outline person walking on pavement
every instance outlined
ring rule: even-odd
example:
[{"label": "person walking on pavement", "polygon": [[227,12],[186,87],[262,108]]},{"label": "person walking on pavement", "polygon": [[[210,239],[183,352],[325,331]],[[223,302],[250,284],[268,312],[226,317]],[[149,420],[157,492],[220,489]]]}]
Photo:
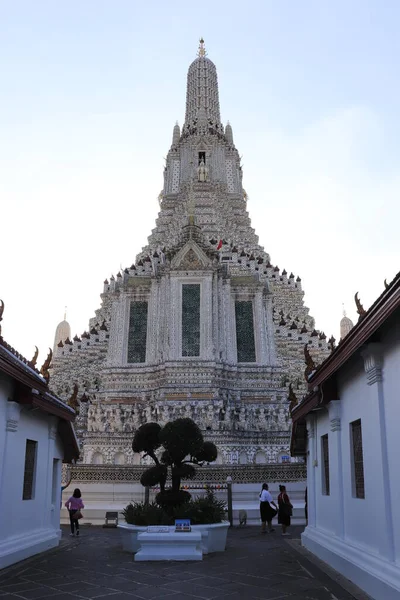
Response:
[{"label": "person walking on pavement", "polygon": [[290,501],[288,494],[286,492],[286,488],[284,484],[279,486],[280,493],[278,497],[278,522],[282,527],[282,535],[284,536],[291,535],[287,531],[287,527],[289,527],[291,522],[291,518],[292,512],[293,507]]},{"label": "person walking on pavement", "polygon": [[81,498],[81,493],[79,488],[75,488],[73,495],[65,502],[65,505],[69,511],[71,532],[70,536],[74,536],[76,530],[76,536],[79,536],[79,518],[83,518],[80,511],[85,507]]},{"label": "person walking on pavement", "polygon": [[260,495],[260,513],[262,524],[261,533],[267,533],[267,525],[268,527],[268,532],[276,531],[272,527],[272,520],[277,513],[277,506],[273,500],[272,496],[268,490],[268,485],[264,482]]}]

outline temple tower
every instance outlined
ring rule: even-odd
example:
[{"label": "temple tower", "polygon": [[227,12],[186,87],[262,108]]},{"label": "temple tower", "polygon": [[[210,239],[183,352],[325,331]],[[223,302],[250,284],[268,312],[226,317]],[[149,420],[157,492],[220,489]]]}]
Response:
[{"label": "temple tower", "polygon": [[179,416],[192,417],[220,450],[219,462],[232,465],[289,462],[290,421],[288,396],[290,387],[299,397],[305,390],[304,367],[304,346],[308,345],[309,351],[317,361],[328,353],[325,335],[315,329],[314,321],[304,303],[301,279],[271,263],[269,255],[260,244],[247,212],[247,197],[242,186],[242,170],[231,127],[221,122],[216,66],[206,55],[204,43],[201,39],[197,57],[189,67],[187,78],[186,112],[183,126],[175,125],[165,167],[163,189],[159,196],[160,208],[155,227],[133,264],[104,282],[100,308],[90,320],[88,330],[73,339],[69,347],[57,346],[54,359],[52,382],[56,392],[67,397],[76,381],[82,397],[77,430],[83,447],[82,460],[88,464],[134,463],[131,448],[132,433],[143,423],[155,420],[161,424]]}]

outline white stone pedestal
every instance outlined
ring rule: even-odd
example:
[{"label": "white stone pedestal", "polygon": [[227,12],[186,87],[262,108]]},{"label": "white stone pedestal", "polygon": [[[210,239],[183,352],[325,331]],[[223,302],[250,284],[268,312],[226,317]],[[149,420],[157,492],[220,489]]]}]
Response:
[{"label": "white stone pedestal", "polygon": [[138,540],[140,544],[140,549],[134,556],[134,561],[183,561],[202,560],[203,555],[201,548],[201,532],[179,532],[171,531],[168,533],[139,533]]}]

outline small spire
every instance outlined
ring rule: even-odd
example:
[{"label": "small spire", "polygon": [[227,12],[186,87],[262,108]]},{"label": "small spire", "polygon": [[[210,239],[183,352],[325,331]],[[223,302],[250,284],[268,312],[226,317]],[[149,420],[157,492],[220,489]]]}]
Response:
[{"label": "small spire", "polygon": [[199,41],[198,56],[201,57],[205,57],[207,53],[206,52],[204,44],[204,40],[202,37]]},{"label": "small spire", "polygon": [[64,321],[66,321],[67,310],[67,306],[65,306],[64,317]]}]

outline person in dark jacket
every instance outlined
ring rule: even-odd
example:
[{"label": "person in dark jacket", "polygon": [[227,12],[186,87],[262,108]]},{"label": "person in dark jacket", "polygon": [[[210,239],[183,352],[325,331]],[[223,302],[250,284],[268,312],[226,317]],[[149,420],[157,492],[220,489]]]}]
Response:
[{"label": "person in dark jacket", "polygon": [[278,522],[282,527],[282,535],[284,536],[291,535],[287,531],[287,527],[289,527],[291,522],[291,518],[292,512],[293,507],[291,503],[288,495],[286,491],[286,487],[283,485],[279,486],[280,493],[278,497]]}]

